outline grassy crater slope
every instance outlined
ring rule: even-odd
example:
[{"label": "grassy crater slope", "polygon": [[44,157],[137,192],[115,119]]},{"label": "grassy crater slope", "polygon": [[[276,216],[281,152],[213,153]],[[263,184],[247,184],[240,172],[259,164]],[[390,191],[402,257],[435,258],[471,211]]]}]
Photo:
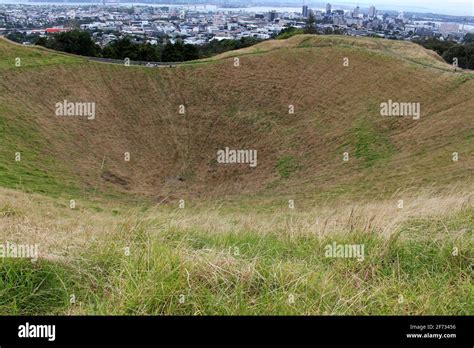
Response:
[{"label": "grassy crater slope", "polygon": [[[96,63],[38,48],[26,48],[0,40],[0,128],[2,133],[0,185],[56,195],[62,192],[79,194],[99,190],[105,192],[124,192],[149,196],[160,201],[189,197],[225,197],[242,194],[255,200],[290,194],[300,199],[322,196],[391,194],[397,190],[431,185],[440,190],[455,181],[472,184],[474,120],[472,116],[474,81],[470,72],[454,71],[434,54],[412,43],[336,36],[296,36],[286,40],[265,42],[252,47],[174,68],[150,69]],[[226,147],[233,149],[254,149],[258,151],[258,164],[255,169],[245,165],[217,165],[215,152]],[[401,102],[420,102],[421,120],[404,117],[381,117],[379,104],[390,100]],[[55,104],[63,101],[96,103],[96,119],[55,116]],[[21,162],[15,162],[15,152],[21,152]],[[343,162],[343,152],[349,152],[349,162]],[[459,162],[452,161],[453,151],[459,154]],[[185,114],[179,114],[179,105],[185,105]],[[16,57],[21,58],[21,67],[15,67]],[[126,152],[130,153],[130,161],[123,160]],[[345,58],[349,60],[349,66],[342,66]],[[289,113],[290,105],[294,107],[294,114]]]},{"label": "grassy crater slope", "polygon": [[[10,190],[0,189],[0,197],[6,197],[0,207],[0,240],[12,243],[38,244],[39,258],[34,264],[28,259],[0,258],[0,314],[85,314],[158,315],[185,314],[190,315],[285,314],[354,315],[419,314],[472,315],[474,311],[472,276],[474,212],[471,195],[455,194],[437,198],[425,195],[406,202],[404,209],[398,209],[392,200],[353,205],[334,204],[305,211],[280,208],[277,213],[255,211],[244,214],[237,212],[224,212],[218,207],[176,209],[168,207],[139,208],[98,211],[79,203],[77,209],[69,209],[65,203],[52,198]],[[326,247],[335,243],[364,245],[364,259],[326,257]]]},{"label": "grassy crater slope", "polygon": [[[336,36],[296,36],[286,40],[265,42],[256,46],[172,68],[153,69],[104,64],[39,48],[23,47],[0,39],[0,180],[0,196],[0,243],[38,244],[39,260],[0,258],[0,314],[452,314],[474,314],[472,277],[474,212],[473,203],[474,82],[471,71],[454,71],[434,54],[412,43]],[[216,150],[225,148],[258,150],[258,167],[216,164]],[[421,103],[421,119],[381,117],[379,105],[389,100]],[[55,116],[55,104],[62,101],[96,103],[96,119]],[[325,248],[333,243],[364,246],[364,259],[327,257]],[[176,199],[185,198],[185,206],[179,209]],[[288,199],[294,199],[294,209],[289,208]],[[15,67],[15,58],[21,58],[21,66]],[[343,152],[349,153],[349,161],[343,161]],[[185,105],[185,114],[179,114],[180,105]]]}]

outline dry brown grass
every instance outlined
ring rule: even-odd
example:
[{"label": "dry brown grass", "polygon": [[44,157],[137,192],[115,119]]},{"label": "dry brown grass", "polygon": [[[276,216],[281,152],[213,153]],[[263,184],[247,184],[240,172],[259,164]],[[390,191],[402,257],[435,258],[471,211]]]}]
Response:
[{"label": "dry brown grass", "polygon": [[241,55],[255,54],[259,54],[281,49],[292,49],[299,48],[337,46],[348,46],[365,49],[395,57],[405,62],[409,62],[444,70],[449,71],[453,70],[452,66],[448,64],[435,52],[426,49],[419,45],[405,41],[388,40],[359,37],[355,37],[324,35],[297,35],[285,40],[276,40],[266,41],[257,45],[242,49],[237,52],[227,52],[210,58],[210,60],[218,60]]},{"label": "dry brown grass", "polygon": [[[240,212],[209,205],[178,209],[167,206],[157,206],[145,212],[140,212],[141,208],[122,208],[120,215],[114,215],[109,212],[115,208],[109,205],[103,212],[95,212],[89,202],[77,202],[77,209],[69,209],[67,200],[49,198],[6,189],[0,189],[1,200],[0,213],[0,239],[14,243],[41,244],[41,257],[49,259],[59,258],[63,255],[82,250],[95,241],[121,235],[121,230],[131,231],[135,228],[136,221],[149,222],[148,231],[157,237],[162,231],[176,231],[183,234],[198,230],[203,233],[214,235],[244,232],[251,232],[257,235],[271,235],[300,237],[304,236],[322,238],[335,234],[355,232],[374,233],[381,236],[390,237],[406,222],[415,219],[443,220],[447,212],[454,214],[463,209],[473,206],[473,191],[455,190],[443,196],[434,196],[428,190],[417,194],[399,194],[389,199],[378,201],[354,201],[350,203],[335,202],[306,209],[301,209],[296,201],[296,209],[289,209],[284,201],[274,212],[266,213],[255,210],[251,212]],[[446,230],[446,237],[454,238],[460,231]],[[403,199],[403,208],[398,207],[399,199]],[[126,239],[134,236],[121,236]],[[443,236],[430,236],[434,239]]]},{"label": "dry brown grass", "polygon": [[[434,185],[441,190],[455,180],[470,183],[474,157],[471,137],[474,121],[469,112],[473,107],[474,80],[462,81],[461,74],[431,68],[398,59],[392,52],[401,52],[412,60],[427,53],[422,48],[412,44],[370,39],[302,36],[283,41],[270,41],[250,49],[261,49],[266,54],[242,56],[240,68],[234,68],[232,59],[222,59],[215,63],[170,69],[149,70],[92,63],[3,72],[0,99],[5,110],[2,115],[8,124],[33,123],[38,132],[35,137],[45,139],[46,145],[35,147],[39,152],[37,167],[51,156],[61,161],[70,175],[83,187],[148,195],[157,201],[175,201],[182,197],[201,199],[239,194],[252,195],[292,194],[304,196],[322,192],[360,196],[364,191],[373,196],[382,191],[389,195],[401,188]],[[363,159],[354,157],[354,127],[362,118],[393,147],[392,154],[368,168]],[[97,118],[93,121],[54,117],[54,104],[65,99],[75,101],[94,101],[97,106]],[[377,106],[388,99],[421,103],[422,116],[419,121],[380,117]],[[258,150],[258,167],[215,165],[216,150],[226,147]],[[276,165],[283,156],[293,156],[299,164],[299,171],[286,180],[280,180]],[[343,151],[350,151],[351,159],[347,164],[341,160]],[[187,105],[187,115],[178,115],[179,104]],[[342,57],[350,57],[350,68],[342,68]],[[454,164],[450,154],[459,152],[460,161]],[[131,152],[131,162],[124,162],[124,152]],[[295,107],[296,115],[288,115],[289,104]],[[8,140],[14,145],[26,141],[18,138]],[[292,49],[273,49],[282,46]],[[304,44],[304,49],[294,48]]]}]

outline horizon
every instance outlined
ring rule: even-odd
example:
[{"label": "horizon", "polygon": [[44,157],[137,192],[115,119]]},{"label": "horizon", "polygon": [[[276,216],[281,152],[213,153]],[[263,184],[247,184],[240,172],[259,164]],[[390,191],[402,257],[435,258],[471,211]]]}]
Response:
[{"label": "horizon", "polygon": [[[474,16],[474,1],[468,0],[460,0],[447,2],[443,1],[413,0],[414,1],[405,0],[395,3],[391,0],[380,0],[368,2],[362,2],[355,0],[345,0],[341,2],[329,2],[334,7],[340,7],[345,8],[358,6],[364,9],[373,6],[382,11],[396,11],[422,13],[429,13],[453,16]],[[251,0],[246,6],[242,5],[240,1],[225,1],[225,5],[236,3],[243,8],[262,7],[272,7],[276,9],[281,8],[301,7],[306,2],[310,8],[322,8],[326,2],[294,1],[290,0],[285,2],[280,0],[278,5],[271,1],[263,0],[253,3]],[[95,2],[83,2],[55,0],[40,1],[18,0],[0,0],[0,4],[29,4],[33,5],[50,4],[79,5],[88,5]],[[206,5],[217,6],[209,1],[209,3],[185,4],[173,4],[173,0],[166,3],[154,3],[119,1],[121,5],[125,6],[135,4],[152,5],[194,6],[201,6]]]}]

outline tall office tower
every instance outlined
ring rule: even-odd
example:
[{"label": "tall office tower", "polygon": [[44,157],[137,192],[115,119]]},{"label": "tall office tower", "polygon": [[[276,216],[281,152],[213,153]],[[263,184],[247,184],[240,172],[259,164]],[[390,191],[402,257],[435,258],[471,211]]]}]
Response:
[{"label": "tall office tower", "polygon": [[269,12],[269,19],[272,23],[277,17],[277,13],[276,10],[273,10]]},{"label": "tall office tower", "polygon": [[327,3],[326,8],[326,13],[327,15],[331,14],[331,4],[329,3]]},{"label": "tall office tower", "polygon": [[376,14],[376,10],[374,6],[370,6],[369,11],[369,18],[375,18]]},{"label": "tall office tower", "polygon": [[359,14],[359,6],[358,6],[354,9],[353,13],[353,17],[355,18],[358,18]]},{"label": "tall office tower", "polygon": [[308,7],[307,5],[303,5],[302,10],[302,16],[304,17],[308,17]]}]

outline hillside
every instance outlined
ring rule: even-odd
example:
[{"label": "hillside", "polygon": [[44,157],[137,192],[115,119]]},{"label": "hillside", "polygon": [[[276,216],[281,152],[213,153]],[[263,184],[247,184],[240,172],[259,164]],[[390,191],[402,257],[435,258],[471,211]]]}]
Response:
[{"label": "hillside", "polygon": [[[472,184],[474,119],[472,115],[474,84],[472,72],[454,71],[434,54],[412,43],[336,36],[296,36],[287,40],[270,41],[238,51],[230,52],[206,61],[197,61],[175,68],[152,69],[103,64],[38,48],[23,47],[0,40],[0,122],[4,136],[0,154],[2,169],[0,185],[53,195],[68,192],[123,192],[147,196],[157,200],[173,201],[181,197],[224,197],[238,195],[261,197],[290,194],[309,199],[315,196],[390,195],[397,191],[427,186],[440,190],[454,184]],[[217,165],[215,152],[226,147],[233,149],[254,149],[258,151],[258,164],[254,169],[246,165]],[[96,119],[55,116],[55,104],[64,100],[75,102],[96,102]],[[419,120],[405,117],[381,117],[379,104],[390,100],[402,102],[420,102],[421,116]],[[22,67],[14,67],[15,57],[22,58]],[[460,161],[452,162],[452,152],[458,152]],[[15,152],[21,152],[21,162],[14,162]],[[343,152],[349,152],[349,161],[343,161]],[[185,115],[179,113],[180,104],[186,107]],[[130,153],[130,161],[124,161],[124,152]],[[234,57],[239,57],[239,67],[234,66]],[[289,114],[289,104],[294,106],[294,114]],[[343,66],[344,57],[349,59],[349,66]]]},{"label": "hillside", "polygon": [[[0,245],[21,244],[38,246],[37,260],[0,257],[0,314],[227,315],[352,315],[473,314],[472,276],[474,213],[474,116],[474,74],[469,71],[455,71],[434,54],[413,43],[337,36],[296,36],[287,40],[273,41],[172,68],[128,67],[97,62],[36,47],[24,47],[0,40]],[[257,150],[257,165],[218,163],[217,151],[227,148]],[[381,116],[382,102],[420,103],[419,119],[414,105],[411,117]],[[89,116],[58,116],[58,104],[65,102],[95,103]],[[336,244],[360,248],[358,258],[327,254],[327,248]],[[15,66],[16,57],[21,59],[21,66]]]}]

